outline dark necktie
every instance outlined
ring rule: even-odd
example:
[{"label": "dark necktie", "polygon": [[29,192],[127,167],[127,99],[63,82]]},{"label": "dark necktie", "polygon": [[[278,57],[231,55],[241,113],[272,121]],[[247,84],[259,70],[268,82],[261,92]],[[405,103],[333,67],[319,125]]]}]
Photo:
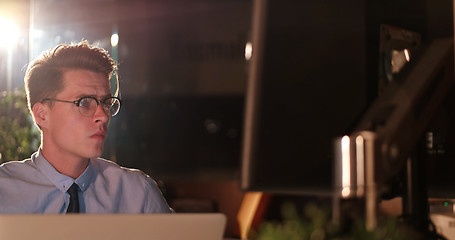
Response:
[{"label": "dark necktie", "polygon": [[78,191],[79,187],[78,186],[76,183],[73,183],[69,189],[66,191],[68,192],[70,196],[70,200],[69,205],[67,211],[67,213],[79,213],[79,208]]}]

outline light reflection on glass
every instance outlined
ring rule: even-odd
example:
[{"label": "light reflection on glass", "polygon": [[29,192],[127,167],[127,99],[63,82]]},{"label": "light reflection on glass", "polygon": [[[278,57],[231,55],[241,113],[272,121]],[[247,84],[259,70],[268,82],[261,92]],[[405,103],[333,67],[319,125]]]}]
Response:
[{"label": "light reflection on glass", "polygon": [[250,60],[252,56],[252,44],[251,42],[247,42],[245,46],[245,58],[246,60]]},{"label": "light reflection on glass", "polygon": [[409,50],[408,49],[404,49],[403,51],[405,55],[405,58],[407,62],[410,62],[410,57]]},{"label": "light reflection on glass", "polygon": [[350,168],[351,170],[350,157],[350,140],[349,136],[344,136],[342,139],[341,143],[342,155],[342,188],[343,186],[342,195],[344,197],[346,197],[350,195],[350,184],[351,178],[350,173],[351,175]]},{"label": "light reflection on glass", "polygon": [[348,187],[343,187],[342,192],[342,196],[344,197],[348,197],[350,194],[350,188]]},{"label": "light reflection on glass", "polygon": [[395,74],[400,72],[403,67],[404,67],[406,63],[410,62],[410,54],[408,49],[405,49],[401,50],[392,50],[391,56],[391,60],[392,72],[393,73]]},{"label": "light reflection on glass", "polygon": [[364,169],[365,165],[364,152],[364,139],[361,135],[356,138],[356,158],[357,178],[357,195],[361,197],[364,193],[364,188],[365,184],[364,177]]}]

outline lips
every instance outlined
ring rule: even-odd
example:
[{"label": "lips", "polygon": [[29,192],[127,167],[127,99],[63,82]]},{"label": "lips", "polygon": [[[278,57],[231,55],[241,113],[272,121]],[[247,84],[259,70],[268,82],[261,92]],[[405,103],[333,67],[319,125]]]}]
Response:
[{"label": "lips", "polygon": [[91,138],[104,140],[106,137],[106,132],[102,131],[99,131],[95,133],[96,134],[91,135]]}]

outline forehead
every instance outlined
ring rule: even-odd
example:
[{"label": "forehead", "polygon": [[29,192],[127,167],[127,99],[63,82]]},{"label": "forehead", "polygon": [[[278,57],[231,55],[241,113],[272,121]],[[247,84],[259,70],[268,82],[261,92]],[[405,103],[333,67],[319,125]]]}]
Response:
[{"label": "forehead", "polygon": [[72,97],[89,96],[103,96],[110,95],[109,81],[103,74],[90,71],[86,70],[66,70],[63,75],[63,90],[57,95],[60,96]]}]

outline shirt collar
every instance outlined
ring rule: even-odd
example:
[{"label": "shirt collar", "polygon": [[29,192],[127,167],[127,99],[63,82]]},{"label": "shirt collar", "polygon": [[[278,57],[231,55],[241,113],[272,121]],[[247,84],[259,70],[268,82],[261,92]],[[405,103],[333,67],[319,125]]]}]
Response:
[{"label": "shirt collar", "polygon": [[92,160],[90,159],[87,167],[85,170],[75,181],[78,185],[82,192],[83,192],[87,189],[94,178],[95,172],[93,168],[94,167],[91,167]]},{"label": "shirt collar", "polygon": [[81,190],[82,192],[86,190],[91,182],[93,173],[93,169],[90,165],[91,160],[89,160],[88,166],[85,170],[76,180],[59,172],[46,160],[42,154],[40,149],[36,153],[32,155],[31,159],[45,176],[62,192],[66,192],[73,183],[76,182]]}]

